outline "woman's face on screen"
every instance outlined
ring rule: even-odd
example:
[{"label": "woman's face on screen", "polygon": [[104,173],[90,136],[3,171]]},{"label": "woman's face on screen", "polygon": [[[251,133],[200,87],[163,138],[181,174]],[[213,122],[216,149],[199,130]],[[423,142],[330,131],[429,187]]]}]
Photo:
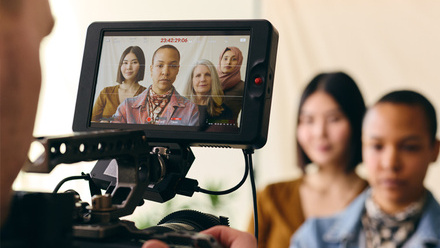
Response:
[{"label": "woman's face on screen", "polygon": [[135,54],[133,53],[128,53],[125,57],[121,66],[121,72],[125,80],[123,81],[134,81],[136,78],[139,71],[140,65],[138,60]]},{"label": "woman's face on screen", "polygon": [[194,69],[192,81],[194,90],[197,95],[205,95],[210,94],[212,81],[211,74],[208,67],[204,65],[197,65]]},{"label": "woman's face on screen", "polygon": [[237,65],[238,64],[238,60],[234,53],[230,50],[229,50],[224,53],[220,63],[222,73],[228,74],[232,72]]}]

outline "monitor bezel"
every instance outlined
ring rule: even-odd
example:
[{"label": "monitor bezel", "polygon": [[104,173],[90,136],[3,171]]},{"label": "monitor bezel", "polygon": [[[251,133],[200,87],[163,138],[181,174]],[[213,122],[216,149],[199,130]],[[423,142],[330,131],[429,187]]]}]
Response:
[{"label": "monitor bezel", "polygon": [[[90,25],[87,32],[84,54],[73,124],[73,131],[89,131],[111,129],[140,129],[145,131],[147,139],[153,142],[177,143],[195,146],[242,148],[262,148],[267,140],[267,136],[274,75],[278,36],[276,29],[267,20],[233,20],[223,21],[212,20],[210,21],[160,21],[116,22],[95,22]],[[93,107],[99,67],[102,41],[106,32],[138,32],[140,31],[154,32],[171,35],[179,33],[204,34],[223,32],[227,33],[238,32],[248,33],[250,37],[246,74],[243,79],[245,85],[239,132],[214,132],[194,131],[193,127],[177,126],[162,126],[139,124],[117,124],[95,123],[91,127],[91,112]],[[255,83],[256,78],[260,78],[262,82]]]}]

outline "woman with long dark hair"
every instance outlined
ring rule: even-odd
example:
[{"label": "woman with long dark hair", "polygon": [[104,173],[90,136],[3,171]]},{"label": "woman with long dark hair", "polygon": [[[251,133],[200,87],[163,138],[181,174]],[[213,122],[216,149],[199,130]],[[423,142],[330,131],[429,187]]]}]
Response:
[{"label": "woman with long dark hair", "polygon": [[100,93],[93,108],[92,115],[92,122],[106,122],[111,121],[111,118],[116,111],[117,107],[127,98],[136,96],[143,92],[146,88],[138,83],[143,80],[145,71],[145,57],[141,48],[137,46],[129,46],[122,54],[118,65],[116,82],[117,80],[117,85],[104,88]]},{"label": "woman with long dark hair", "polygon": [[[319,74],[307,85],[301,97],[297,119],[296,136],[298,165],[304,173],[301,177],[290,181],[275,183],[267,186],[258,196],[259,240],[259,247],[288,247],[292,235],[308,217],[327,216],[342,210],[368,186],[367,182],[356,174],[355,168],[361,161],[361,131],[362,119],[366,109],[362,95],[353,79],[346,74],[341,72]],[[249,227],[249,231],[253,231],[253,222]]]}]

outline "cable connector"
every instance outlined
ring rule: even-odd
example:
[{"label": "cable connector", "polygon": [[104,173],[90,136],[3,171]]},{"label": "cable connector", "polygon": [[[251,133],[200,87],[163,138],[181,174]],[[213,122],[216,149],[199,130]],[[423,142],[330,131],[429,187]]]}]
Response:
[{"label": "cable connector", "polygon": [[176,192],[178,194],[187,196],[191,197],[198,188],[198,181],[194,179],[186,178],[182,178],[177,187]]}]

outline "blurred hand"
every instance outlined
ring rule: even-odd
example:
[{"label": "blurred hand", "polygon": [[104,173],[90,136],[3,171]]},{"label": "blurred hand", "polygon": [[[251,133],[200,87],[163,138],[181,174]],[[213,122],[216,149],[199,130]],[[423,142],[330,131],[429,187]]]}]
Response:
[{"label": "blurred hand", "polygon": [[168,245],[161,241],[155,240],[150,240],[146,242],[145,242],[142,247],[143,248],[168,248]]},{"label": "blurred hand", "polygon": [[[210,235],[214,237],[223,247],[228,248],[252,248],[257,247],[257,243],[255,238],[252,234],[234,229],[226,226],[216,226],[201,232],[202,233]],[[148,240],[141,248],[168,248],[168,245],[160,241],[156,240]]]},{"label": "blurred hand", "polygon": [[257,247],[257,242],[255,238],[252,234],[235,229],[225,226],[216,226],[211,228],[201,232],[201,233],[208,234],[214,237],[223,247],[228,248],[252,248]]}]

